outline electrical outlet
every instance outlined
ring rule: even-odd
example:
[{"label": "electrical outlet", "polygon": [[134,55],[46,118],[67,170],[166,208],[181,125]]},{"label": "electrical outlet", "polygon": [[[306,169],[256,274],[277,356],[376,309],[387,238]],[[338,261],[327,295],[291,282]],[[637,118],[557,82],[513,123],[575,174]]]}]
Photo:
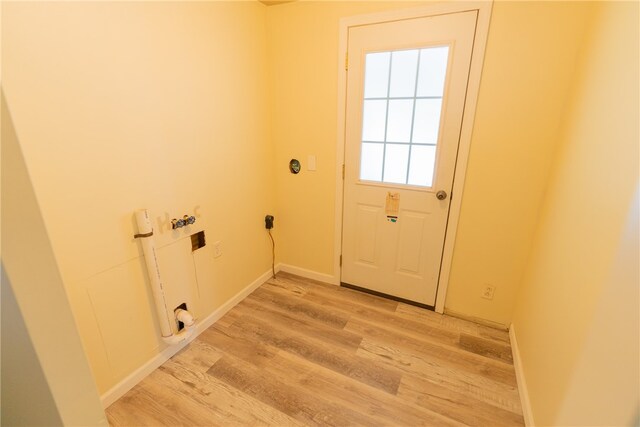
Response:
[{"label": "electrical outlet", "polygon": [[222,245],[221,241],[217,241],[213,243],[213,257],[216,258],[220,257],[222,254]]},{"label": "electrical outlet", "polygon": [[492,300],[494,296],[495,290],[495,286],[489,285],[485,285],[482,291],[481,297],[490,300]]},{"label": "electrical outlet", "polygon": [[265,218],[265,228],[268,229],[272,229],[274,226],[274,216],[270,215],[266,215]]}]

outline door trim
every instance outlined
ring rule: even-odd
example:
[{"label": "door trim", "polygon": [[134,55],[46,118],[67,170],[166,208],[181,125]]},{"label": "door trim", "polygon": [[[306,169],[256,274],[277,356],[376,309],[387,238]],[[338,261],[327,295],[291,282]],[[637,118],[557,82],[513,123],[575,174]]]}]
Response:
[{"label": "door trim", "polygon": [[333,284],[340,285],[341,273],[340,258],[342,251],[343,205],[344,186],[343,175],[343,166],[345,158],[346,100],[347,79],[346,66],[346,55],[348,44],[348,32],[351,27],[468,11],[477,11],[478,15],[462,122],[450,205],[435,303],[435,312],[443,313],[446,294],[448,286],[462,198],[476,108],[493,1],[437,3],[417,8],[395,10],[371,14],[342,18],[339,25],[338,76],[338,109],[336,167],[336,183]]}]

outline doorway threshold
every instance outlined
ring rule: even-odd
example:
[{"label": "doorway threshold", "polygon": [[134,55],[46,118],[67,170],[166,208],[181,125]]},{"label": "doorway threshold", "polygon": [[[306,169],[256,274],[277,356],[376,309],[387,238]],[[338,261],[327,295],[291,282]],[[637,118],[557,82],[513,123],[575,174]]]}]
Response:
[{"label": "doorway threshold", "polygon": [[435,307],[433,306],[417,302],[399,297],[368,289],[354,285],[344,282],[340,282],[340,286],[343,287],[354,290],[369,294],[388,299],[419,307],[433,311],[435,311]]}]

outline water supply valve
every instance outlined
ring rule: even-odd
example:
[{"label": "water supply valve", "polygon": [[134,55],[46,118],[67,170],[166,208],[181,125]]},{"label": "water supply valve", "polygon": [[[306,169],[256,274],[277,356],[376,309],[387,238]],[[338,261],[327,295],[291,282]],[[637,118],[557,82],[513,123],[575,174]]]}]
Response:
[{"label": "water supply valve", "polygon": [[172,228],[173,229],[181,228],[185,226],[186,224],[184,219],[175,219],[175,218],[171,220]]},{"label": "water supply valve", "polygon": [[175,218],[171,220],[172,229],[175,229],[184,227],[191,224],[195,223],[196,219],[196,217],[194,216],[184,215],[182,219],[177,219]]}]

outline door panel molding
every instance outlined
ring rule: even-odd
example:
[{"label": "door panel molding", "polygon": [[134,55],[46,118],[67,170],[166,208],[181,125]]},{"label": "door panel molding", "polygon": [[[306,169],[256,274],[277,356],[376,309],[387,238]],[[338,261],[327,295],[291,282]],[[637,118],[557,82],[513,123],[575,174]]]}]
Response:
[{"label": "door panel molding", "polygon": [[458,2],[435,4],[417,8],[396,10],[344,18],[340,19],[338,61],[338,115],[336,161],[336,183],[333,284],[339,285],[341,276],[340,256],[342,251],[343,201],[344,192],[343,169],[345,158],[345,132],[347,81],[347,52],[349,28],[359,26],[470,11],[477,11],[478,15],[466,94],[452,191],[435,304],[435,311],[442,313],[448,284],[462,198],[475,112],[479,90],[481,73],[488,34],[492,5],[492,1],[480,1],[478,2]]},{"label": "door panel molding", "polygon": [[[355,258],[359,263],[363,263],[371,267],[377,267],[376,263],[375,242],[377,238],[378,230],[376,226],[376,222],[378,215],[381,211],[383,207],[360,204],[357,207],[357,219],[358,217],[357,232],[356,253]],[[367,234],[364,228],[373,228],[376,232]],[[371,227],[366,227],[368,223]]]},{"label": "door panel molding", "polygon": [[396,265],[396,271],[410,275],[418,278],[422,278],[422,271],[423,267],[419,256],[421,249],[422,241],[421,237],[424,231],[425,223],[428,213],[404,211],[402,224],[400,224],[398,249]]}]

